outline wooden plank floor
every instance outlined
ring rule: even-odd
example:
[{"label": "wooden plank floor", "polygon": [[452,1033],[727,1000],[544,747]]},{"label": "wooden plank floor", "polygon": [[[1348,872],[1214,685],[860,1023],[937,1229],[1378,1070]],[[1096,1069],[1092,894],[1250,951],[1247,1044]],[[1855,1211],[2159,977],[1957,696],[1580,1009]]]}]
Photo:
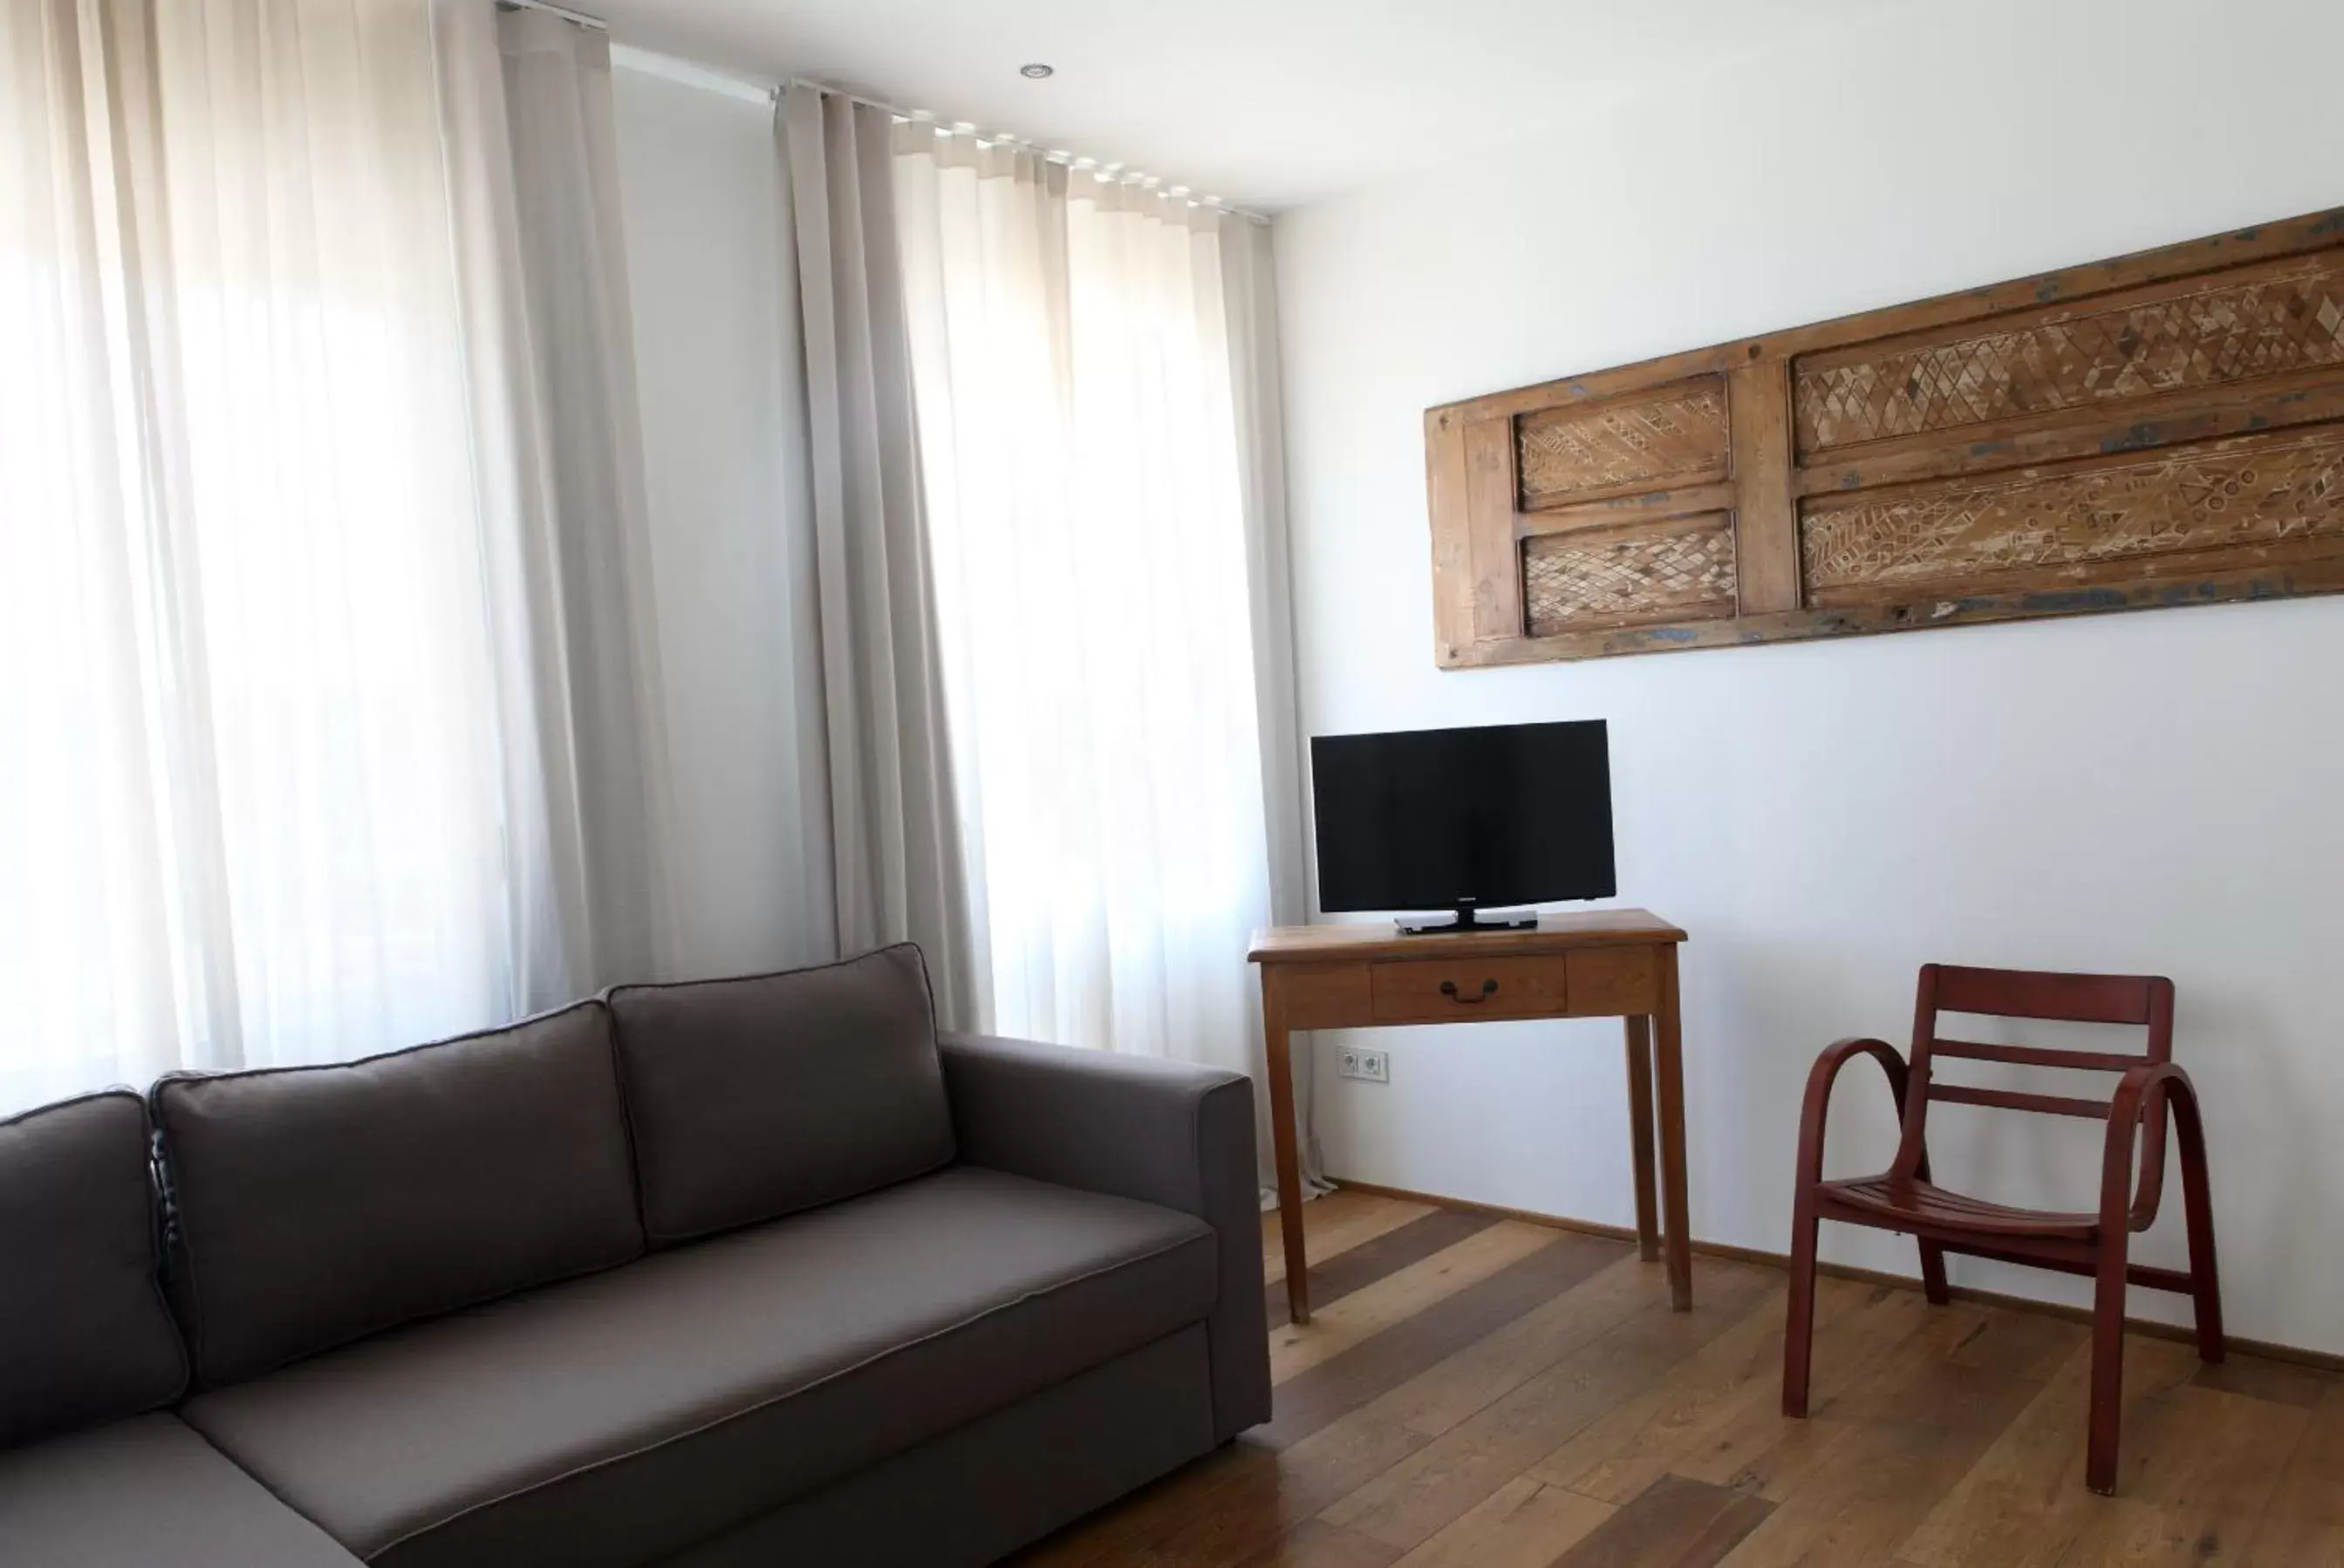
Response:
[{"label": "wooden plank floor", "polygon": [[2128,1342],[2123,1471],[2117,1498],[2096,1498],[2082,1486],[2087,1332],[2051,1316],[1966,1302],[1930,1309],[1917,1292],[1822,1281],[1813,1417],[1790,1422],[1777,1414],[1785,1278],[1777,1269],[1699,1259],[1694,1312],[1670,1313],[1662,1268],[1639,1262],[1630,1244],[1549,1227],[1341,1191],[1305,1208],[1316,1318],[1304,1328],[1287,1321],[1274,1215],[1264,1219],[1277,1409],[1271,1423],[1020,1554],[1017,1568],[1770,1568],[1793,1563],[1884,1568],[2066,1568],[2157,1563],[2344,1568],[2344,1376],[2245,1356],[2206,1369],[2186,1345],[2139,1336]]}]

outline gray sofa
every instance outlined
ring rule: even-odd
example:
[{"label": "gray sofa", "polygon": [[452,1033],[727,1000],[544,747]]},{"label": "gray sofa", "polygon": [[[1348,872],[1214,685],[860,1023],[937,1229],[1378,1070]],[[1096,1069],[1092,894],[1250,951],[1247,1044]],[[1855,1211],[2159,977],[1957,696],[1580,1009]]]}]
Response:
[{"label": "gray sofa", "polygon": [[830,1564],[979,1564],[993,1560],[1268,1419],[1269,1402],[1249,1082],[1236,1075],[1002,1040],[936,1035],[917,951],[905,946],[812,970],[700,984],[630,988],[501,1030],[340,1066],[167,1078],[144,1097],[115,1091],[0,1122],[0,1561],[16,1568],[280,1568]]}]

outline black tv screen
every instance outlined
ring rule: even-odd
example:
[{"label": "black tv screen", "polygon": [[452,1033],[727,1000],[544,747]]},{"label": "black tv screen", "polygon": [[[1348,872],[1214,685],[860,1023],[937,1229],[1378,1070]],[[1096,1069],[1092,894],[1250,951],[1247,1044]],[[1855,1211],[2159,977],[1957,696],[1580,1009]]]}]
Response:
[{"label": "black tv screen", "polygon": [[1616,892],[1606,722],[1581,721],[1313,738],[1311,750],[1320,905],[1329,912],[1489,908],[1613,896]]}]

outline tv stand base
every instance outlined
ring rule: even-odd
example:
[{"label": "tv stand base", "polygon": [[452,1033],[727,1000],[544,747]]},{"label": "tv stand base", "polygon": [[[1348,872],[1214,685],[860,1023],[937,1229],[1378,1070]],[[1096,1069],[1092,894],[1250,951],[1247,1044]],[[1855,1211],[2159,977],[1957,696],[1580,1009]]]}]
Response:
[{"label": "tv stand base", "polygon": [[1537,928],[1540,917],[1534,912],[1484,917],[1475,907],[1460,906],[1449,917],[1429,917],[1416,920],[1401,919],[1395,921],[1398,930],[1404,935],[1438,934],[1456,932],[1530,930]]}]

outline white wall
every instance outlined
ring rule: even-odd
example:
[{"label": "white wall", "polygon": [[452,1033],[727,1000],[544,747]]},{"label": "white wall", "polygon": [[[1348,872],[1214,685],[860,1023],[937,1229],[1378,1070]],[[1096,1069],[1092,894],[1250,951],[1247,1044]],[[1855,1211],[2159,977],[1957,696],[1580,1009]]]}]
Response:
[{"label": "white wall", "polygon": [[614,100],[647,465],[650,514],[680,840],[685,970],[702,976],[768,969],[826,957],[831,940],[808,868],[823,820],[817,710],[802,678],[812,669],[811,523],[793,256],[785,240],[786,188],[768,105],[623,65],[615,74]]},{"label": "white wall", "polygon": [[[2239,1334],[2344,1352],[2344,598],[1470,672],[1434,668],[1420,417],[1427,406],[2344,203],[2344,8],[2329,1],[2071,0],[2000,4],[1894,6],[1790,58],[1747,60],[1550,136],[1299,210],[1277,222],[1303,717],[1307,733],[1596,716],[1611,720],[1622,889],[1692,933],[1684,959],[1694,1231],[1703,1239],[1783,1250],[1799,1094],[1815,1051],[1837,1035],[1908,1033],[1914,970],[1923,960],[2168,973],[2181,999],[2177,1052],[2206,1096],[2229,1324]],[[1588,1022],[1391,1032],[1392,1085],[1342,1082],[1318,1052],[1321,1138],[1335,1175],[1621,1224],[1632,1218],[1618,1026]],[[2089,1210],[2096,1198],[2089,1124],[1940,1107],[1939,1172],[2005,1199]],[[1879,1169],[1894,1147],[1884,1091],[1868,1065],[1842,1082],[1831,1169]],[[1910,1241],[1827,1226],[1827,1257],[1914,1273]],[[1959,1281],[2080,1302],[2083,1282],[1958,1260]],[[2179,1263],[2178,1190],[2141,1256]],[[2171,1299],[2137,1292],[2136,1309],[2179,1316]]]}]

